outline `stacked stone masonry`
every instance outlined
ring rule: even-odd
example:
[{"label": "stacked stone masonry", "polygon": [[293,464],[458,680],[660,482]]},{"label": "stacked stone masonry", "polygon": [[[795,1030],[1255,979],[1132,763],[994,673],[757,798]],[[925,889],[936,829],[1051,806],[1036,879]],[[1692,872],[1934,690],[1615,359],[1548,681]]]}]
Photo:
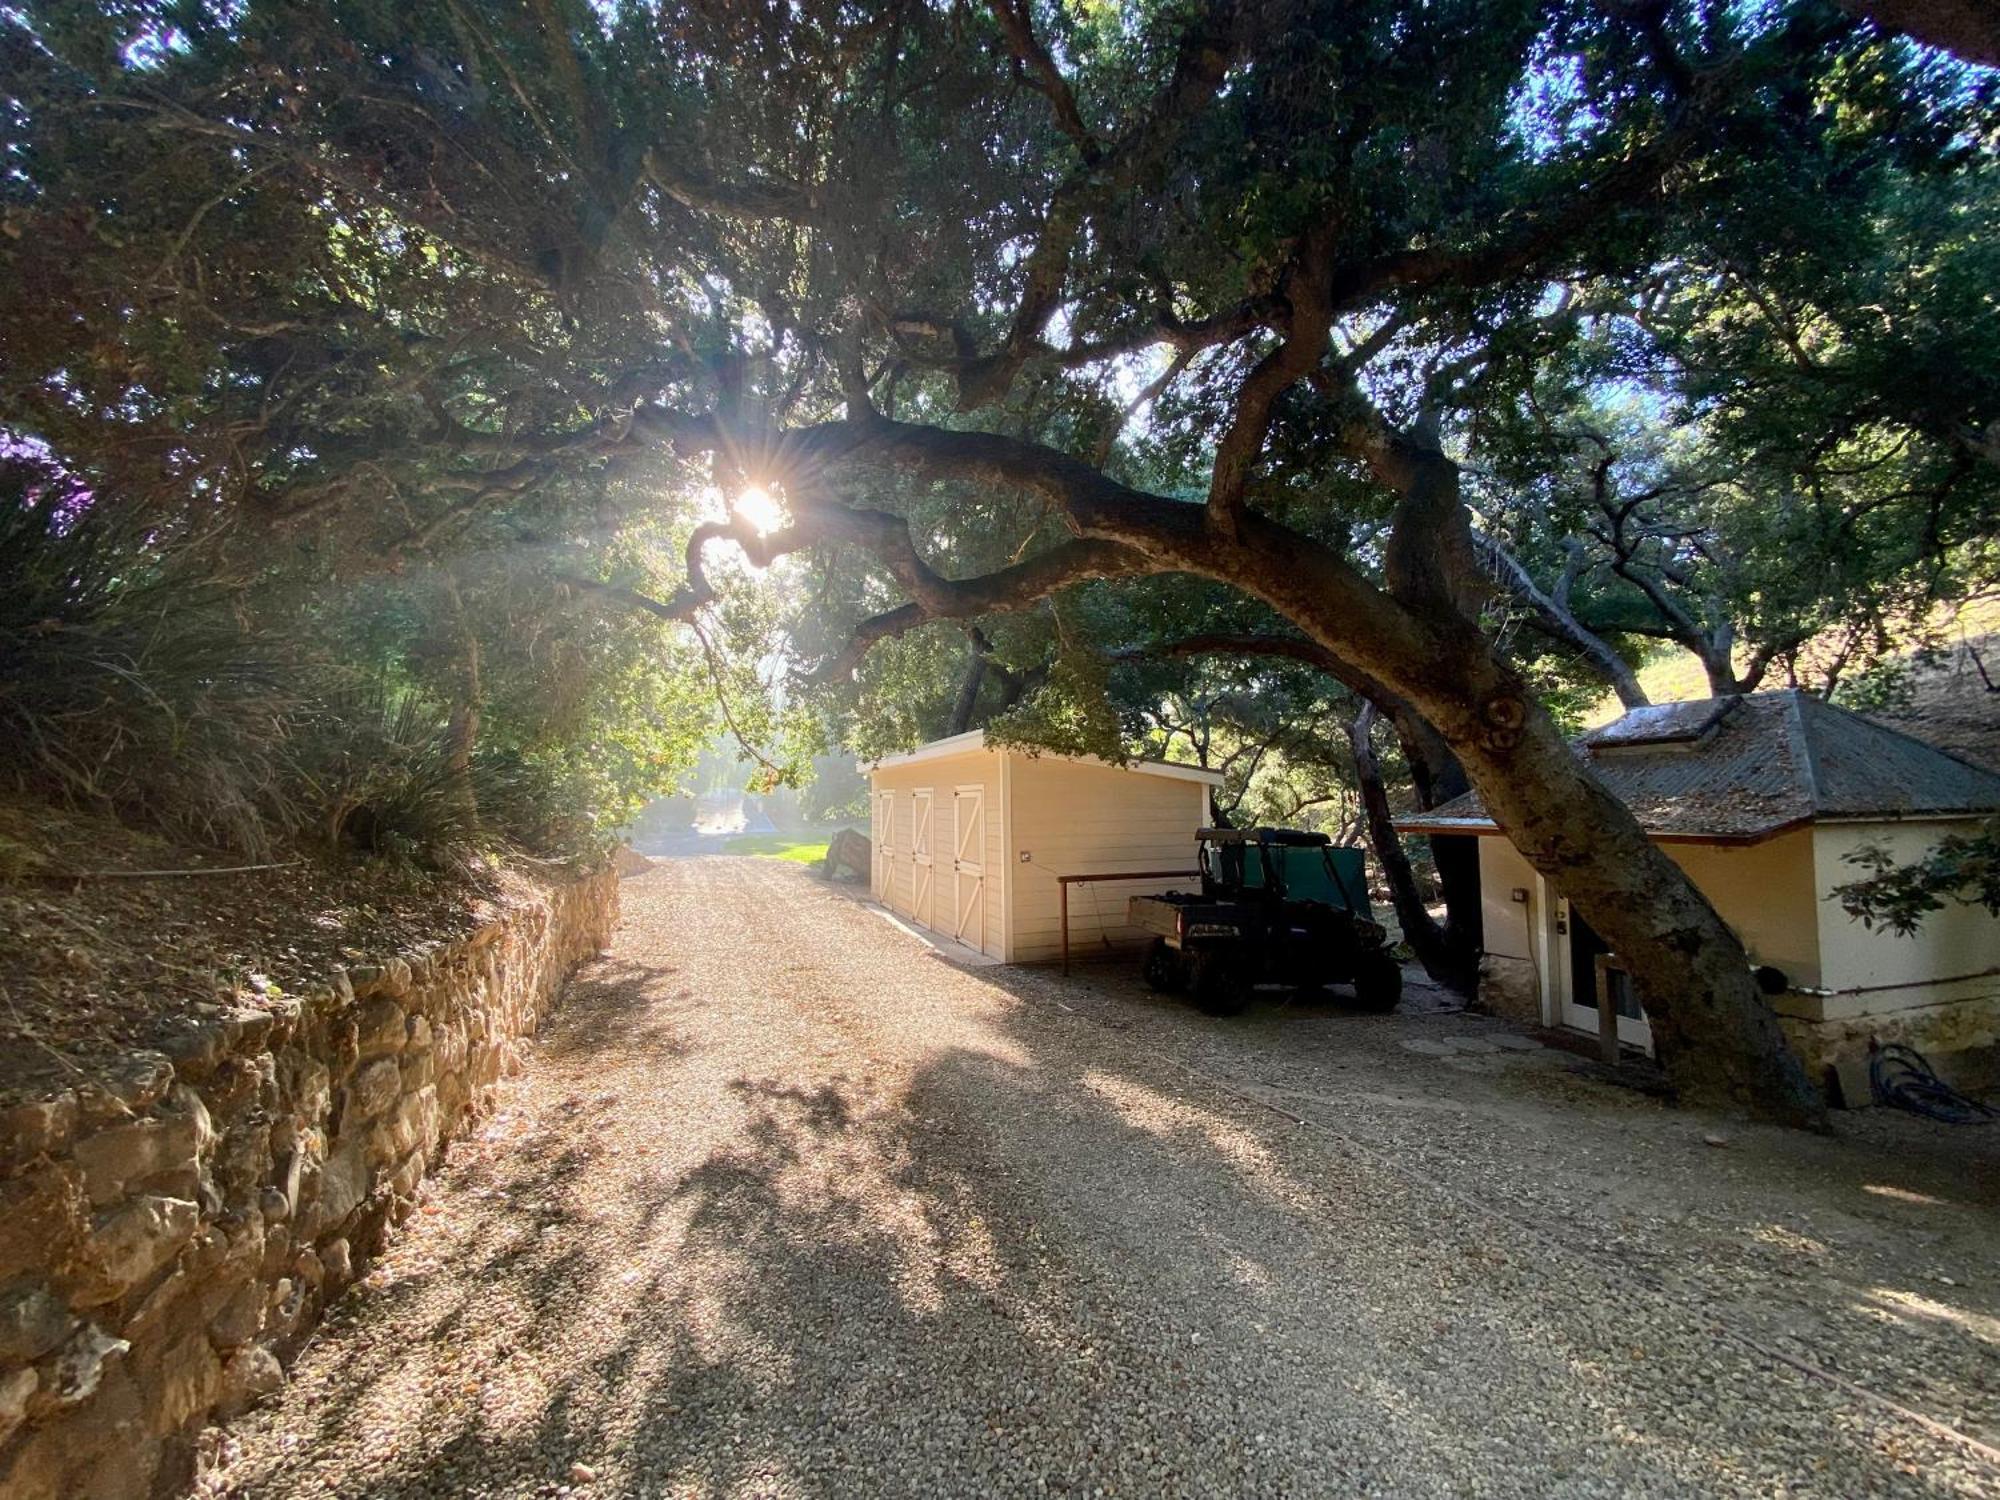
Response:
[{"label": "stacked stone masonry", "polygon": [[577,963],[603,949],[616,914],[617,878],[610,872],[562,886],[461,940],[338,973],[324,994],[220,1014],[162,1051],[134,1053],[96,1084],[0,1113],[0,1495],[9,1500],[121,1500],[173,1492],[187,1481],[200,1428],[269,1394],[324,1307],[366,1268],[390,1228],[414,1212],[418,1187],[453,1135],[488,1104],[496,1081],[519,1067],[517,1039],[532,1033]]}]

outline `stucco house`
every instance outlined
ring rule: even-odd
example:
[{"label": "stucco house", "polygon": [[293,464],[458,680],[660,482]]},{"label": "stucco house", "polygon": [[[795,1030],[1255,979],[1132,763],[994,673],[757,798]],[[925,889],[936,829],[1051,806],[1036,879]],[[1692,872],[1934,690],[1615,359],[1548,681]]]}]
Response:
[{"label": "stucco house", "polygon": [[[2000,921],[1978,907],[1953,905],[1928,917],[1914,938],[1864,926],[1847,916],[1830,892],[1863,874],[1846,856],[1866,846],[1884,847],[1900,862],[1918,858],[1944,835],[2000,810],[2000,774],[1801,691],[1779,691],[1639,708],[1579,738],[1577,749],[1742,938],[1754,964],[1779,971],[1773,1005],[1809,1068],[1853,1103],[1870,1038],[1910,1043],[1960,1078],[1986,1079],[2000,1050]],[[1478,839],[1482,932],[1481,999],[1491,1010],[1533,1023],[1598,1032],[1600,993],[1613,998],[1621,1042],[1649,1049],[1651,1033],[1616,960],[1558,890],[1537,874],[1489,818],[1475,793],[1397,822],[1405,832]]]},{"label": "stucco house", "polygon": [[1223,780],[1219,773],[1185,765],[1140,760],[1124,764],[987,745],[983,731],[973,731],[860,764],[870,788],[871,892],[886,907],[946,940],[1008,963],[1052,960],[1062,954],[1065,903],[1071,950],[1080,954],[1136,949],[1144,936],[1125,922],[1128,897],[1187,885],[1186,879],[1080,880],[1094,876],[1194,871],[1197,830],[1211,819],[1211,790]]}]

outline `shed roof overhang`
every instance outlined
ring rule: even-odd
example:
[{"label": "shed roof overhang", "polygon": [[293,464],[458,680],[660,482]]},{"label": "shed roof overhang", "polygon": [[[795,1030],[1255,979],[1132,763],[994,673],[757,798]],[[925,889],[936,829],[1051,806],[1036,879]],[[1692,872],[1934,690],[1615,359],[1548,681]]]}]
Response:
[{"label": "shed roof overhang", "polygon": [[[858,770],[865,775],[875,771],[991,750],[997,753],[1034,756],[1035,752],[1004,745],[988,746],[984,730],[975,730],[927,743],[910,750],[857,762]],[[1198,767],[1163,761],[1136,760],[1122,764],[1090,756],[1067,756],[1049,752],[1040,753],[1050,759],[1193,782],[1210,786],[1221,786],[1224,779],[1222,773]]]}]

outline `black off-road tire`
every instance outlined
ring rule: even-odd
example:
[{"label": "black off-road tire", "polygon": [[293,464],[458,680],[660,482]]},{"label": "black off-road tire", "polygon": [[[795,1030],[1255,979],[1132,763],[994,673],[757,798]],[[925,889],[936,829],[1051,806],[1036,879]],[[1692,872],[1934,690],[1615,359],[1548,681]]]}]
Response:
[{"label": "black off-road tire", "polygon": [[1238,967],[1227,957],[1217,954],[1198,954],[1191,961],[1190,987],[1195,1005],[1204,1014],[1219,1017],[1237,1017],[1249,1008],[1254,988]]},{"label": "black off-road tire", "polygon": [[1353,985],[1358,1007],[1369,1012],[1386,1013],[1394,1010],[1400,1000],[1402,988],[1402,967],[1386,953],[1365,955],[1357,964]]},{"label": "black off-road tire", "polygon": [[1142,976],[1149,988],[1158,993],[1172,993],[1181,989],[1187,981],[1182,957],[1161,938],[1155,937],[1146,953],[1142,969]]}]

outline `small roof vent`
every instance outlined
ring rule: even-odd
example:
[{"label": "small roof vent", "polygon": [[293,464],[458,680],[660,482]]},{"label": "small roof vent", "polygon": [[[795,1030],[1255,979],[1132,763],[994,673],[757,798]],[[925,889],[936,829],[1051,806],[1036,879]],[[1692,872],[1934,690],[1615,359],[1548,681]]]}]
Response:
[{"label": "small roof vent", "polygon": [[1650,747],[1686,746],[1702,739],[1737,708],[1742,698],[1731,697],[1643,706],[1628,710],[1620,719],[1582,736],[1579,743],[1593,750]]}]

